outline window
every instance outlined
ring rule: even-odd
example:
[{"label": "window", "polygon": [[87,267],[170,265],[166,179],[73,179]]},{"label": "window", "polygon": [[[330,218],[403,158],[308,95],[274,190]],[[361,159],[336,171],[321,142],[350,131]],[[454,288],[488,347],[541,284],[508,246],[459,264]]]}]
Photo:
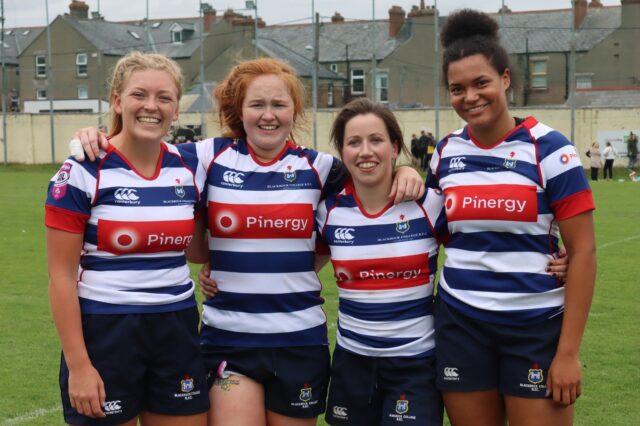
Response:
[{"label": "window", "polygon": [[88,62],[86,53],[78,53],[76,56],[76,64],[77,76],[83,77],[87,76],[87,64]]},{"label": "window", "polygon": [[593,75],[591,74],[576,74],[576,88],[579,89],[591,89],[592,87],[592,79]]},{"label": "window", "polygon": [[36,89],[36,99],[39,100],[46,100],[47,98],[47,93],[46,89]]},{"label": "window", "polygon": [[378,72],[376,75],[376,99],[378,102],[387,103],[388,101],[388,74],[383,72]]},{"label": "window", "polygon": [[77,95],[78,99],[88,99],[88,91],[87,87],[81,86],[80,85],[77,89]]},{"label": "window", "polygon": [[177,44],[181,44],[183,40],[183,36],[182,31],[172,31],[172,43]]},{"label": "window", "polygon": [[43,78],[47,76],[46,65],[46,57],[43,55],[36,55],[35,59],[36,67],[36,77],[41,78]]},{"label": "window", "polygon": [[134,38],[139,40],[141,38],[136,32],[129,30],[128,32],[133,38],[134,36]]},{"label": "window", "polygon": [[530,64],[531,80],[531,89],[547,89],[547,62],[546,58],[541,60],[531,60]]},{"label": "window", "polygon": [[25,36],[30,34],[31,30],[26,30],[22,32],[22,35]]},{"label": "window", "polygon": [[360,69],[353,69],[351,72],[351,94],[365,94],[365,79],[364,70]]},{"label": "window", "polygon": [[338,70],[338,65],[336,63],[332,63],[331,65],[330,63],[330,70],[333,72],[337,72]]},{"label": "window", "polygon": [[333,107],[334,105],[334,87],[333,82],[329,82],[328,84],[327,101],[327,106],[329,107]]}]

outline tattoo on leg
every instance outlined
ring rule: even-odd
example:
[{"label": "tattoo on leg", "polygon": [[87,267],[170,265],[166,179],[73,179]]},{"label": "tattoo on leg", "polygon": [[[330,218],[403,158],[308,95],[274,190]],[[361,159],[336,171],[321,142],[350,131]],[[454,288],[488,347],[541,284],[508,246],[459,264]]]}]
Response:
[{"label": "tattoo on leg", "polygon": [[214,386],[219,386],[222,391],[229,392],[232,388],[232,387],[240,384],[240,380],[236,378],[216,378],[214,382]]}]

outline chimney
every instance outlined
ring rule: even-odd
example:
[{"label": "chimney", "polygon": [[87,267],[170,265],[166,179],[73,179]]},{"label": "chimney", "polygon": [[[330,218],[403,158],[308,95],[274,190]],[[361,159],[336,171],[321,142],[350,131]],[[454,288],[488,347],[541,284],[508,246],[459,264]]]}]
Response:
[{"label": "chimney", "polygon": [[405,11],[399,6],[394,5],[388,10],[389,18],[389,37],[394,38],[398,35],[404,23],[405,19]]},{"label": "chimney", "polygon": [[209,32],[211,25],[215,24],[216,20],[216,16],[217,10],[213,9],[211,5],[207,3],[203,3],[201,4],[203,16],[203,30],[205,33]]},{"label": "chimney", "polygon": [[599,8],[603,7],[602,3],[598,0],[591,0],[591,1],[588,6],[590,8]]},{"label": "chimney", "polygon": [[344,23],[344,18],[341,14],[336,11],[334,15],[331,18],[331,22],[334,23]]},{"label": "chimney", "polygon": [[574,21],[574,28],[579,29],[587,13],[587,0],[574,0],[575,4]]},{"label": "chimney", "polygon": [[512,11],[506,4],[499,9],[498,14],[508,14],[512,13]]},{"label": "chimney", "polygon": [[80,19],[89,19],[89,12],[88,14],[89,7],[84,1],[78,0],[73,0],[69,5],[70,15],[75,18]]}]

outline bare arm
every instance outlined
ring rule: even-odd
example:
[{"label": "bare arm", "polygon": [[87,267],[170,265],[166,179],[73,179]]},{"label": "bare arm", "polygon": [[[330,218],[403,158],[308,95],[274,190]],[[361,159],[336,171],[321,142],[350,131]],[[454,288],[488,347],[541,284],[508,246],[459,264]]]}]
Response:
[{"label": "bare arm", "polygon": [[207,234],[204,217],[201,215],[197,215],[194,221],[195,222],[194,231],[191,242],[185,250],[186,258],[190,262],[203,264],[209,261]]},{"label": "bare arm", "polygon": [[74,135],[69,144],[70,153],[74,156],[77,161],[84,161],[84,154],[85,152],[90,161],[94,161],[98,156],[101,148],[106,150],[109,145],[106,135],[100,132],[95,127],[89,127],[78,130]]},{"label": "bare arm", "polygon": [[394,204],[397,204],[403,201],[415,200],[420,198],[424,194],[425,184],[422,177],[414,168],[407,166],[399,166],[396,171],[389,198],[394,200]]},{"label": "bare arm", "polygon": [[570,260],[565,287],[565,304],[562,328],[556,353],[549,369],[547,385],[547,391],[553,398],[554,402],[563,405],[571,405],[581,393],[581,366],[579,358],[579,351],[594,291],[596,267],[595,240],[592,213],[587,212],[559,222],[561,234],[564,243]]},{"label": "bare arm", "polygon": [[71,404],[79,413],[92,417],[107,417],[101,408],[105,401],[106,397],[103,381],[89,358],[83,336],[80,307],[77,292],[77,280],[79,260],[83,239],[83,235],[63,231],[47,227],[46,233],[49,277],[49,297],[53,318],[61,342],[62,348],[69,371],[69,393]]}]

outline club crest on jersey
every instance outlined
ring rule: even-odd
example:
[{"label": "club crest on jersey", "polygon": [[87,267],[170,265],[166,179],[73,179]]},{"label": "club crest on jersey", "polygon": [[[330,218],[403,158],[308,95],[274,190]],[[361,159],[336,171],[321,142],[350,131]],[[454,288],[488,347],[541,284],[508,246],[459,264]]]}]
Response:
[{"label": "club crest on jersey", "polygon": [[66,194],[68,181],[69,181],[72,164],[65,162],[61,167],[58,173],[56,180],[52,189],[52,194],[53,198],[57,200],[61,198]]},{"label": "club crest on jersey", "polygon": [[180,179],[175,179],[176,183],[175,187],[174,185],[175,193],[178,197],[183,198],[186,194],[186,192],[184,188],[181,184],[181,183]]},{"label": "club crest on jersey", "polygon": [[408,412],[409,410],[409,401],[407,400],[405,395],[401,395],[399,400],[397,400],[395,408],[396,413],[399,414],[404,414]]},{"label": "club crest on jersey", "polygon": [[181,392],[186,393],[193,391],[195,387],[194,384],[194,379],[189,376],[190,375],[185,375],[183,379],[183,380],[180,381],[180,384]]},{"label": "club crest on jersey", "polygon": [[449,167],[449,171],[461,171],[465,169],[466,165],[463,161],[467,158],[463,156],[461,157],[454,157],[450,159]]},{"label": "club crest on jersey", "polygon": [[304,402],[307,402],[311,400],[312,396],[312,389],[310,385],[306,383],[300,391],[299,399]]},{"label": "club crest on jersey", "polygon": [[517,161],[515,158],[515,152],[512,151],[509,158],[506,158],[503,164],[505,168],[511,169],[515,169],[516,167]]},{"label": "club crest on jersey", "polygon": [[284,180],[291,183],[295,181],[296,179],[296,172],[295,170],[291,170],[293,166],[289,165],[287,167],[287,171],[284,172]]},{"label": "club crest on jersey", "polygon": [[533,384],[541,384],[544,379],[543,374],[543,370],[539,368],[538,364],[536,362],[533,366],[533,368],[528,370],[528,381]]},{"label": "club crest on jersey", "polygon": [[405,233],[410,229],[410,225],[408,220],[405,220],[405,215],[401,214],[403,215],[400,215],[400,221],[396,223],[396,231],[401,234]]}]

